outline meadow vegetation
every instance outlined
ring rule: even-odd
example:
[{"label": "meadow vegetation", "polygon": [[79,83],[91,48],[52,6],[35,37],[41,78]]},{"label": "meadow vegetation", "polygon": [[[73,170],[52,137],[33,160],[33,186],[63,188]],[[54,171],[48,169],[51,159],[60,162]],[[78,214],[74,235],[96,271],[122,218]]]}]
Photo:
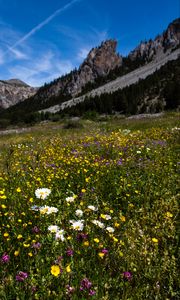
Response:
[{"label": "meadow vegetation", "polygon": [[0,136],[0,299],[4,300],[43,299],[66,299],[81,300],[85,299],[120,300],[150,299],[165,300],[179,299],[178,252],[178,186],[180,163],[178,155],[179,143],[178,113],[168,114],[158,119],[138,120],[104,119],[103,122],[80,120],[80,126],[70,126],[61,123],[40,125],[32,128],[31,132]]}]

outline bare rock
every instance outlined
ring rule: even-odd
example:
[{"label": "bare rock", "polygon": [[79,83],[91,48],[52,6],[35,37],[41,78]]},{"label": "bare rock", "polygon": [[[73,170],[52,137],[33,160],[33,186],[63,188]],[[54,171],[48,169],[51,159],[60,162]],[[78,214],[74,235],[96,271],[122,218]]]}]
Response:
[{"label": "bare rock", "polygon": [[16,104],[17,103],[22,101],[29,97],[34,95],[37,91],[37,88],[35,88],[31,87],[22,81],[17,79],[12,79],[8,80],[0,80],[0,108],[6,109],[7,108]]}]

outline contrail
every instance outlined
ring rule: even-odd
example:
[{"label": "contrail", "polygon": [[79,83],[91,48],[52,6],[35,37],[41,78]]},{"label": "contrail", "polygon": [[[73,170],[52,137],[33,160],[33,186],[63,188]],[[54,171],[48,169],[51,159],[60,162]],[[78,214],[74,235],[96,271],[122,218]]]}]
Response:
[{"label": "contrail", "polygon": [[82,1],[80,0],[72,0],[72,1],[68,3],[61,8],[57,10],[51,15],[35,27],[29,32],[25,35],[9,48],[9,50],[13,50],[15,47],[19,45],[30,37],[38,31],[47,24],[59,14],[63,12],[68,9],[77,2]]}]

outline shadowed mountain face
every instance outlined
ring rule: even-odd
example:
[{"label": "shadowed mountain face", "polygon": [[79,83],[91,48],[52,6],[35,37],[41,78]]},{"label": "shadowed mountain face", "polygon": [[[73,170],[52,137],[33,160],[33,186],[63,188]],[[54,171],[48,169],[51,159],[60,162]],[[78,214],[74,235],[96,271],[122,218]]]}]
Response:
[{"label": "shadowed mountain face", "polygon": [[[117,43],[115,40],[108,40],[104,42],[98,47],[92,49],[84,61],[80,66],[78,70],[75,70],[66,75],[56,79],[52,82],[38,89],[30,87],[21,81],[16,79],[13,79],[5,81],[0,81],[0,108],[7,108],[14,105],[19,102],[24,102],[19,105],[21,110],[26,110],[31,112],[40,110],[44,108],[50,108],[54,105],[58,105],[62,103],[61,108],[70,105],[64,105],[68,100],[76,98],[81,94],[81,95],[91,91],[91,96],[105,92],[112,92],[134,83],[141,78],[144,78],[169,61],[177,59],[180,43],[180,18],[171,23],[168,27],[162,34],[157,36],[155,39],[140,43],[126,58],[121,57],[116,51]],[[143,66],[146,68],[141,70],[138,69]],[[97,91],[98,86],[102,86]],[[84,100],[82,96],[80,102]],[[123,78],[126,73],[128,76]],[[112,81],[116,78],[116,82]],[[143,72],[143,75],[138,75]],[[76,104],[76,100],[73,104]],[[51,108],[49,111],[53,111]]]}]

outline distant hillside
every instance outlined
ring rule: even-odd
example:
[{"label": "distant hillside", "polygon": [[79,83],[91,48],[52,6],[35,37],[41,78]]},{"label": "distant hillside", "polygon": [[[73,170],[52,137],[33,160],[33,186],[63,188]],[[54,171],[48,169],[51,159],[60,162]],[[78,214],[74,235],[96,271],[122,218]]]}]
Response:
[{"label": "distant hillside", "polygon": [[11,79],[9,80],[0,80],[0,109],[5,109],[18,103],[23,101],[29,97],[33,96],[37,91],[39,89],[31,87],[22,81],[18,79]]}]

